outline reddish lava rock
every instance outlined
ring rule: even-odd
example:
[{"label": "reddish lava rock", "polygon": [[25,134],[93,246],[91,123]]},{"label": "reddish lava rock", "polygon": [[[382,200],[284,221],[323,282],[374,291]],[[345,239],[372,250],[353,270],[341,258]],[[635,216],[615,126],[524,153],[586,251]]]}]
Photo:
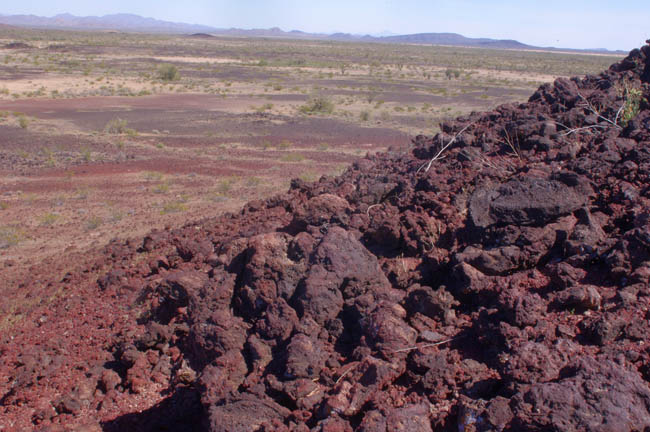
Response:
[{"label": "reddish lava rock", "polygon": [[[438,137],[416,137],[412,154],[380,154],[358,161],[341,176],[310,183],[294,180],[288,193],[246,205],[240,213],[202,221],[179,229],[152,232],[140,244],[112,242],[91,272],[70,275],[50,288],[65,287],[67,295],[36,311],[2,343],[0,429],[80,427],[99,420],[103,430],[310,431],[641,431],[650,429],[650,105],[650,44],[597,76],[557,80],[541,87],[525,104],[503,106],[444,124]],[[429,162],[453,138],[443,157]],[[644,98],[633,101],[632,89],[638,89]]]}]

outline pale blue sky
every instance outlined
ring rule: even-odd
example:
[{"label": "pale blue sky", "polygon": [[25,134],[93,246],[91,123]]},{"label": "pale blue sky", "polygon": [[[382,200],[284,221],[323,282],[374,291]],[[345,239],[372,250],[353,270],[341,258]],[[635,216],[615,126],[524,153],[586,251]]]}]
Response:
[{"label": "pale blue sky", "polygon": [[298,30],[329,33],[337,31],[361,34],[388,31],[399,34],[430,32],[455,32],[470,37],[486,37],[504,39],[515,39],[532,45],[574,48],[603,48],[628,50],[642,45],[650,36],[650,11],[647,0],[547,0],[543,1],[487,0],[327,0],[323,1],[301,0],[202,0],[195,1],[163,0],[114,0],[102,3],[89,0],[23,0],[11,2],[6,0],[0,8],[0,14],[30,14],[49,16],[66,12],[81,16],[117,13],[131,13],[164,20],[203,24],[217,27],[260,28],[279,27],[285,30]]}]

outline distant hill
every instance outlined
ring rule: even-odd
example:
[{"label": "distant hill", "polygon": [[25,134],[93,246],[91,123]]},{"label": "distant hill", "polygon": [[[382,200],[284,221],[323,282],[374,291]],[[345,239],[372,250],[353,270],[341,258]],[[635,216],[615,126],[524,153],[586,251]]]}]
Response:
[{"label": "distant hill", "polygon": [[456,33],[422,33],[418,34],[401,35],[376,38],[384,42],[402,43],[423,44],[463,46],[473,46],[493,48],[520,49],[530,49],[535,47],[518,42],[514,40],[499,40],[483,38],[468,38]]},{"label": "distant hill", "polygon": [[163,33],[186,33],[211,32],[216,30],[212,27],[194,24],[177,23],[147,18],[132,14],[115,14],[98,17],[94,16],[80,17],[69,14],[60,14],[52,17],[42,17],[34,15],[6,15],[0,16],[0,23],[16,26],[34,28],[89,30],[112,30],[146,32]]},{"label": "distant hill", "polygon": [[172,22],[143,17],[132,14],[113,14],[99,17],[95,16],[79,17],[69,14],[60,14],[52,17],[43,17],[32,15],[0,15],[0,24],[22,27],[33,28],[88,30],[110,30],[130,32],[187,34],[195,36],[200,33],[204,38],[208,35],[238,37],[249,37],[329,40],[359,42],[394,43],[458,46],[503,49],[536,49],[619,54],[624,54],[624,51],[609,51],[605,49],[581,50],[530,46],[514,40],[501,40],[485,38],[470,38],[454,33],[423,33],[403,35],[374,36],[368,35],[356,35],[345,33],[323,34],[309,33],[298,30],[285,31],[276,27],[268,29],[221,29],[203,25]]}]

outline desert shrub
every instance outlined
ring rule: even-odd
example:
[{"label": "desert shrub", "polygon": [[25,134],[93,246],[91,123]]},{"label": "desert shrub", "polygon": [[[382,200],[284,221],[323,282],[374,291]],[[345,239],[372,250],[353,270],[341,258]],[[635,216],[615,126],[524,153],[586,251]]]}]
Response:
[{"label": "desert shrub", "polygon": [[449,81],[453,77],[457,79],[460,77],[461,73],[461,71],[459,70],[451,69],[449,68],[445,70],[445,76]]},{"label": "desert shrub", "polygon": [[286,140],[283,140],[275,146],[279,150],[284,150],[289,148],[294,145],[293,144],[291,141],[284,139]]},{"label": "desert shrub", "polygon": [[298,153],[290,153],[285,155],[280,159],[285,162],[300,162],[304,160],[304,156]]},{"label": "desert shrub", "polygon": [[148,181],[160,181],[162,180],[164,176],[161,172],[153,171],[145,171],[143,174],[143,178]]},{"label": "desert shrub", "polygon": [[247,178],[245,184],[249,187],[255,187],[259,186],[262,182],[262,179],[258,177],[254,176]]},{"label": "desert shrub", "polygon": [[97,216],[91,216],[86,222],[86,228],[89,232],[98,228],[103,224],[103,220],[101,217]]},{"label": "desert shrub", "polygon": [[23,236],[21,232],[17,229],[13,227],[7,226],[0,226],[0,249],[5,249],[15,245],[19,243]]},{"label": "desert shrub", "polygon": [[332,101],[328,98],[322,95],[311,97],[306,104],[301,106],[299,109],[301,113],[308,114],[312,114],[317,113],[328,114],[332,113],[334,109],[334,105]]},{"label": "desert shrub", "polygon": [[128,124],[127,120],[118,118],[114,118],[107,123],[104,130],[106,133],[113,134],[121,134],[125,133]]},{"label": "desert shrub", "polygon": [[126,119],[115,118],[108,122],[104,129],[104,133],[115,134],[125,134],[131,137],[137,136],[137,131],[134,129],[126,127],[128,123]]},{"label": "desert shrub", "polygon": [[360,120],[365,122],[369,120],[370,117],[370,113],[367,111],[362,111],[360,114]]},{"label": "desert shrub", "polygon": [[641,90],[636,88],[625,88],[625,103],[622,111],[620,117],[620,123],[625,127],[633,119],[639,114],[641,108],[641,104],[644,99],[643,95]]},{"label": "desert shrub", "polygon": [[21,115],[19,116],[18,117],[18,121],[19,125],[21,128],[26,129],[28,126],[29,122],[27,118],[25,116]]},{"label": "desert shrub", "polygon": [[158,67],[158,78],[164,81],[175,81],[180,79],[180,74],[176,66],[171,64],[163,64]]},{"label": "desert shrub", "polygon": [[227,195],[232,191],[233,187],[237,180],[233,178],[225,178],[227,179],[222,179],[218,184],[216,189],[219,195]]},{"label": "desert shrub", "polygon": [[267,103],[265,104],[264,104],[254,109],[258,112],[263,112],[268,110],[272,110],[274,106],[272,103]]},{"label": "desert shrub", "polygon": [[187,209],[183,202],[177,201],[175,202],[170,202],[163,204],[162,208],[160,212],[161,215],[166,215],[166,214],[182,212],[186,211]]},{"label": "desert shrub", "polygon": [[43,226],[50,226],[54,224],[59,219],[60,215],[57,213],[48,213],[44,215],[43,215],[39,223]]},{"label": "desert shrub", "polygon": [[85,147],[84,147],[81,152],[81,155],[82,157],[85,162],[89,162],[92,161],[92,152],[89,148]]},{"label": "desert shrub", "polygon": [[153,187],[153,192],[159,194],[164,194],[168,193],[170,189],[169,184],[165,183],[161,183]]}]

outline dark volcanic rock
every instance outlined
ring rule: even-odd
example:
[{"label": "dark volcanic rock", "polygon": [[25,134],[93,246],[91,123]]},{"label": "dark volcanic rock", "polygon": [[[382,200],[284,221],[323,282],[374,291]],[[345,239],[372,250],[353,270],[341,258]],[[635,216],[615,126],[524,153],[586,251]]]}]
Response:
[{"label": "dark volcanic rock", "polygon": [[611,361],[586,357],[577,362],[574,374],[552,383],[537,383],[514,397],[514,422],[522,429],[564,431],[570,430],[601,431],[633,431],[644,430],[650,426],[650,414],[648,410],[650,403],[650,389],[647,384],[639,375]]},{"label": "dark volcanic rock", "polygon": [[469,207],[471,220],[474,226],[481,228],[485,228],[492,225],[501,225],[512,224],[526,226],[542,226],[562,216],[570,213],[580,208],[586,204],[586,196],[564,184],[557,181],[537,179],[513,180],[500,185],[478,189],[472,196]]},{"label": "dark volcanic rock", "polygon": [[[146,398],[161,390],[168,398],[152,409],[101,425],[107,430],[159,430],[163,428],[220,431],[529,431],[650,431],[650,356],[648,330],[650,287],[650,44],[597,76],[562,78],[540,87],[527,103],[503,105],[487,113],[474,113],[443,124],[437,137],[416,137],[412,154],[377,154],[359,160],[340,176],[309,183],[295,179],[288,193],[247,204],[239,214],[204,220],[184,227],[151,232],[140,245],[112,242],[103,257],[113,268],[102,268],[92,294],[114,302],[116,318],[98,330],[114,335],[101,341],[93,365],[67,365],[60,334],[47,340],[40,328],[56,317],[45,313],[30,320],[36,331],[2,346],[0,366],[8,386],[3,395],[0,414],[28,406],[35,422],[63,424],[92,416],[121,398]],[[60,285],[47,286],[51,293],[64,293],[60,304],[81,310],[72,321],[82,324],[94,312],[83,309],[73,277],[68,274]],[[82,371],[89,380],[38,395],[37,390],[68,370]],[[630,89],[643,96],[636,111],[628,112]],[[430,159],[457,135],[438,160]]]}]

